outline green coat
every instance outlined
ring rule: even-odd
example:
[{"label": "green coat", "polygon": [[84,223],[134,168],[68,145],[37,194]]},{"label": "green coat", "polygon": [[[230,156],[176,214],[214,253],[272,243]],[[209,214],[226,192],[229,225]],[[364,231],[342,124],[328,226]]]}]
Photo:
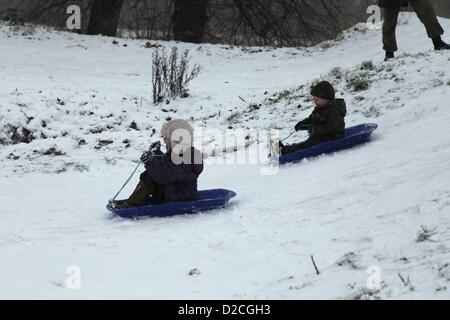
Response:
[{"label": "green coat", "polygon": [[344,119],[347,113],[345,100],[341,99],[336,99],[327,106],[323,107],[316,107],[310,116],[306,119],[300,122],[299,125],[309,128],[310,135],[309,142],[316,144],[327,141],[343,138],[345,135],[345,123]]}]

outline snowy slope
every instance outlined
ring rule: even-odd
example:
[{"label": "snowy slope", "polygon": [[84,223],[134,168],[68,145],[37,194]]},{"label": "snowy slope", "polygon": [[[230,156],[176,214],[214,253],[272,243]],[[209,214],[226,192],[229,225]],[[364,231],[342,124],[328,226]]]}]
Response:
[{"label": "snowy slope", "polygon": [[[143,47],[146,42],[118,39],[118,46],[109,38],[82,36],[37,28],[30,36],[0,25],[0,139],[8,140],[5,131],[8,125],[28,128],[38,138],[30,143],[1,145],[0,223],[0,298],[58,298],[67,299],[118,298],[156,299],[165,298],[225,298],[348,299],[449,298],[450,264],[450,136],[449,129],[450,73],[448,53],[432,51],[423,27],[414,15],[403,14],[398,32],[400,46],[404,52],[394,62],[382,63],[379,31],[365,31],[360,26],[347,32],[344,38],[312,48],[254,49],[224,46],[158,43],[169,48],[173,46],[190,49],[194,61],[203,67],[202,75],[191,84],[191,98],[174,101],[163,110],[150,104],[151,50]],[[372,143],[350,150],[284,167],[272,176],[260,175],[262,165],[217,165],[211,157],[199,182],[201,189],[221,187],[235,190],[239,195],[228,209],[195,216],[135,221],[125,221],[108,215],[104,206],[134,167],[134,161],[148,145],[153,129],[158,129],[167,117],[191,117],[206,128],[280,128],[286,136],[297,120],[309,114],[311,104],[305,94],[307,85],[321,77],[332,80],[348,103],[347,125],[376,121],[380,126]],[[66,289],[67,267],[72,265],[81,267],[81,290]],[[368,90],[354,92],[345,79],[361,76],[370,83]],[[368,289],[369,270],[380,270],[381,287]],[[422,226],[431,232],[431,239],[418,242]],[[203,143],[206,150],[224,147],[206,138]],[[240,115],[233,125],[226,120],[235,111]],[[371,60],[374,65],[361,71],[361,63]],[[311,261],[312,254],[321,273],[317,275]],[[45,155],[53,147],[63,155]],[[441,19],[445,29],[450,31],[450,21]],[[112,140],[111,144],[99,147],[100,140]],[[129,128],[134,120],[139,130]],[[305,138],[299,133],[291,141]],[[262,105],[253,111],[250,104]],[[290,91],[274,101],[284,90]]]}]

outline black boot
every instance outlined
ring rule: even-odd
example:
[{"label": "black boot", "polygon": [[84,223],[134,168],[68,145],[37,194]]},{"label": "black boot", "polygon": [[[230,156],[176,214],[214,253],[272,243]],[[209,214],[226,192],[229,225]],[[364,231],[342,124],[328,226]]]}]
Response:
[{"label": "black boot", "polygon": [[114,203],[115,208],[120,209],[130,208],[142,206],[148,199],[152,192],[152,190],[145,185],[141,180],[132,194],[127,200],[123,201],[118,201]]},{"label": "black boot", "polygon": [[385,60],[383,61],[387,61],[394,58],[394,52],[390,51],[386,51],[386,53]]},{"label": "black boot", "polygon": [[450,49],[450,45],[444,42],[440,36],[432,39],[434,46],[435,50],[448,50]]}]

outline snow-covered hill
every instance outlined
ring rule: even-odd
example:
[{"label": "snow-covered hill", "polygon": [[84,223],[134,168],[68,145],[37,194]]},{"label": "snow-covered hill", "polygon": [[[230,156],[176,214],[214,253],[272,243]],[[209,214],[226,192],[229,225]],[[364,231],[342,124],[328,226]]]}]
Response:
[{"label": "snow-covered hill", "polygon": [[[203,72],[191,85],[191,97],[157,107],[150,104],[151,52],[143,41],[90,37],[37,28],[14,29],[0,25],[0,161],[1,167],[0,298],[61,298],[65,299],[98,298],[229,298],[344,299],[449,298],[450,264],[450,110],[450,53],[434,52],[422,26],[413,14],[403,14],[398,32],[401,51],[397,60],[383,63],[379,31],[367,31],[360,25],[348,31],[342,39],[310,48],[267,49],[157,42],[152,44],[190,50],[194,62],[202,66]],[[211,156],[199,182],[201,190],[220,187],[236,190],[238,196],[228,209],[194,216],[134,221],[125,221],[108,215],[104,206],[135,166],[135,162],[166,118],[189,118],[205,128],[282,129],[282,135],[288,135],[296,121],[309,114],[311,105],[307,95],[309,85],[321,77],[333,81],[348,105],[347,125],[376,121],[380,127],[371,144],[281,168],[276,175],[264,176],[259,173],[263,165],[218,165]],[[67,268],[74,265],[81,269],[81,290],[69,290]],[[207,150],[224,148],[220,143],[206,136],[202,146]],[[355,82],[369,86],[367,90],[355,91]],[[445,29],[450,31],[450,20],[441,19]],[[321,274],[317,275],[311,260],[312,254]],[[32,140],[28,143],[12,144],[19,139]],[[291,141],[306,138],[298,133]],[[376,283],[379,277],[381,286],[366,286]],[[135,179],[125,192],[131,192]]]}]

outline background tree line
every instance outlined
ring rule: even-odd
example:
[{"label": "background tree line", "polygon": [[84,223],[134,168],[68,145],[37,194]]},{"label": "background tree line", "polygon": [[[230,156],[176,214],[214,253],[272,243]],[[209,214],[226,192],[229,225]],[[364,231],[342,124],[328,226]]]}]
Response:
[{"label": "background tree line", "polygon": [[[200,43],[204,42],[243,45],[296,46],[312,45],[324,40],[336,38],[342,31],[358,22],[365,21],[367,17],[366,10],[368,5],[376,3],[376,0],[0,0],[0,18],[7,20],[16,20],[49,25],[64,28],[67,17],[66,9],[69,5],[76,4],[82,8],[82,33],[124,36],[143,39],[160,40],[173,40]],[[450,16],[450,7],[447,0],[433,0],[438,13],[444,16]]]}]

